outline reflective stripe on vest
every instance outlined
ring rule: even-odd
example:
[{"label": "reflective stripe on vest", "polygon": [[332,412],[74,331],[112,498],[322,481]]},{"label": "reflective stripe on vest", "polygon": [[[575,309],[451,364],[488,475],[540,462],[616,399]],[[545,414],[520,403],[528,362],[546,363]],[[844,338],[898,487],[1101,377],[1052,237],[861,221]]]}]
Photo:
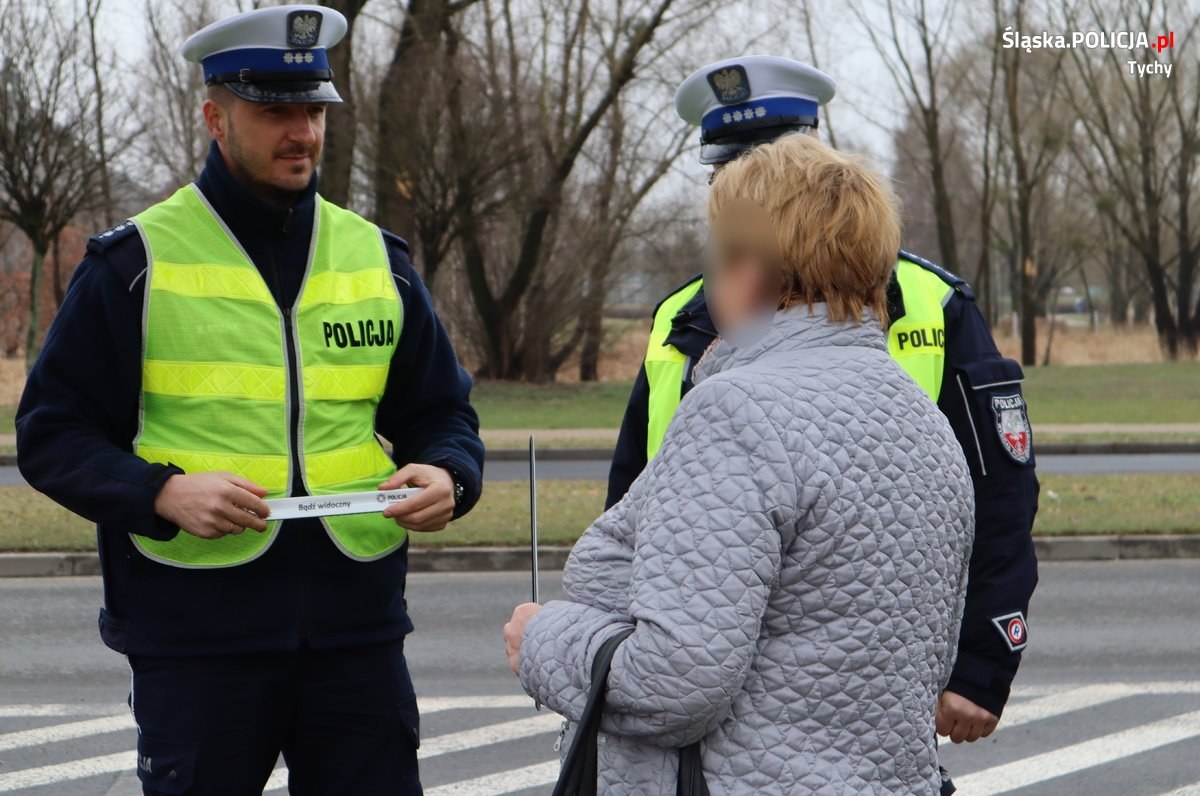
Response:
[{"label": "reflective stripe on vest", "polygon": [[[940,391],[944,366],[944,304],[950,297],[954,289],[934,273],[906,260],[898,260],[896,272],[905,306],[905,315],[891,324],[888,334],[889,353],[933,400],[937,401]],[[686,357],[672,346],[663,346],[675,315],[698,291],[702,282],[697,280],[666,299],[655,314],[645,365],[649,385],[647,443],[647,460],[652,459],[661,446],[666,429],[681,400]]]},{"label": "reflective stripe on vest", "polygon": [[[304,492],[312,496],[374,489],[396,469],[374,435],[374,418],[402,326],[402,307],[380,231],[375,225],[318,197],[310,259],[296,306],[282,314],[262,276],[198,190],[191,184],[133,219],[143,238],[149,264],[143,316],[143,361],[141,406],[135,452],[147,461],[176,464],[186,472],[227,471],[256,482],[274,499],[300,492],[291,482],[294,457],[299,457]],[[247,532],[206,541],[183,531],[167,542],[130,534],[138,550],[156,561],[182,567],[226,567],[245,563],[266,552],[279,530],[279,522],[268,522],[267,533]],[[324,518],[321,522],[336,545],[351,558],[368,561],[388,554],[404,543],[406,532],[378,513]],[[293,396],[287,347],[291,345],[300,376]],[[296,405],[300,419],[293,451],[291,418]]]},{"label": "reflective stripe on vest", "polygon": [[905,312],[904,316],[893,320],[888,331],[888,350],[891,355],[935,403],[939,396],[944,372],[945,339],[944,305],[955,289],[932,271],[905,260],[899,260],[896,269],[896,277],[899,284]]},{"label": "reflective stripe on vest", "polygon": [[647,460],[653,459],[660,447],[668,425],[681,400],[687,361],[687,357],[673,346],[665,343],[671,333],[673,321],[678,312],[698,293],[702,285],[702,279],[696,279],[663,301],[654,316],[644,364],[648,385],[648,397]]}]

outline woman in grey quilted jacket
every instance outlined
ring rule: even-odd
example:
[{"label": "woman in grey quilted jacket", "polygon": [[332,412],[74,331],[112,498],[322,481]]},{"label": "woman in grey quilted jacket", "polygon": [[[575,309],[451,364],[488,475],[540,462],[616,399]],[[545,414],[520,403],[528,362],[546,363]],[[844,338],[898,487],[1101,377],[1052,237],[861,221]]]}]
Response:
[{"label": "woman in grey quilted jacket", "polygon": [[518,607],[505,631],[512,663],[529,695],[572,721],[578,720],[586,699],[593,657],[607,638],[633,627],[612,661],[599,764],[601,794],[675,794],[679,749],[700,740],[705,780],[712,794],[937,794],[939,787],[933,722],[936,700],[951,671],[973,535],[973,493],[962,451],[943,416],[888,354],[882,329],[885,285],[899,246],[898,203],[884,177],[806,136],[793,135],[759,147],[723,169],[713,183],[709,208],[713,261],[705,283],[722,335],[697,367],[695,387],[684,397],[658,453],[622,500],[588,528],[572,552],[563,578],[568,600]]}]

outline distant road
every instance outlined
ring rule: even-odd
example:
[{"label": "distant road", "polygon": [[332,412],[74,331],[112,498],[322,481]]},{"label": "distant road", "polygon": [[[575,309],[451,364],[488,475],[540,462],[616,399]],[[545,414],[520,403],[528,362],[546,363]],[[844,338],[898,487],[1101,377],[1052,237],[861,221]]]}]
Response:
[{"label": "distant road", "polygon": [[[1038,457],[1038,470],[1043,473],[1076,475],[1093,474],[1166,473],[1200,473],[1200,454],[1186,454],[1066,455],[1050,455]],[[560,480],[607,479],[609,463],[605,461],[542,461],[537,462],[539,479]],[[485,478],[492,481],[523,480],[527,478],[528,464],[522,461],[492,461],[485,466]]]},{"label": "distant road", "polygon": [[[1181,474],[1200,473],[1200,454],[1194,453],[1176,454],[1118,454],[1050,455],[1038,457],[1038,470],[1043,473],[1076,475],[1101,474],[1172,473]],[[576,460],[554,461],[541,460],[538,464],[539,480],[607,480],[609,462],[605,460]],[[487,481],[504,481],[525,480],[529,471],[525,461],[491,461],[486,464],[485,477]],[[16,467],[0,467],[0,486],[20,485],[25,483]]]}]

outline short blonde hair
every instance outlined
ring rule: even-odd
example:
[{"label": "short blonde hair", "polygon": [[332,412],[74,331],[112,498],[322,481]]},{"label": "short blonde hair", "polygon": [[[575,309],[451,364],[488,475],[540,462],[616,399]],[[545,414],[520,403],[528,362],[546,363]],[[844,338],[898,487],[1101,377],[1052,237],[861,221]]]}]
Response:
[{"label": "short blonde hair", "polygon": [[841,154],[808,135],[794,134],[754,148],[720,170],[713,181],[707,213],[711,225],[724,207],[749,199],[765,211],[775,229],[784,272],[780,308],[825,301],[832,321],[862,320],[864,308],[870,309],[883,327],[887,324],[886,287],[899,253],[901,235],[900,203],[887,178],[866,164],[863,158]]}]

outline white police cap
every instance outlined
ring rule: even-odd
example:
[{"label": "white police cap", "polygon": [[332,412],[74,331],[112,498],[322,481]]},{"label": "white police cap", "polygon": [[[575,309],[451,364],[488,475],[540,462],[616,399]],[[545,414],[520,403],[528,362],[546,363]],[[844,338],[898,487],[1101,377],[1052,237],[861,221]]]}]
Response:
[{"label": "white police cap", "polygon": [[252,102],[289,103],[338,103],[342,101],[332,82],[333,74],[325,51],[343,39],[348,27],[345,17],[336,10],[314,5],[286,5],[248,11],[218,21],[193,34],[184,44],[182,54],[188,61],[202,64],[206,85],[225,85],[235,95]]},{"label": "white police cap", "polygon": [[833,98],[837,89],[832,78],[812,66],[785,57],[756,55],[724,60],[706,66],[693,73],[682,82],[675,96],[676,111],[682,119],[701,128],[701,162],[707,164],[727,162],[753,146],[802,127],[818,127],[818,108]]}]

